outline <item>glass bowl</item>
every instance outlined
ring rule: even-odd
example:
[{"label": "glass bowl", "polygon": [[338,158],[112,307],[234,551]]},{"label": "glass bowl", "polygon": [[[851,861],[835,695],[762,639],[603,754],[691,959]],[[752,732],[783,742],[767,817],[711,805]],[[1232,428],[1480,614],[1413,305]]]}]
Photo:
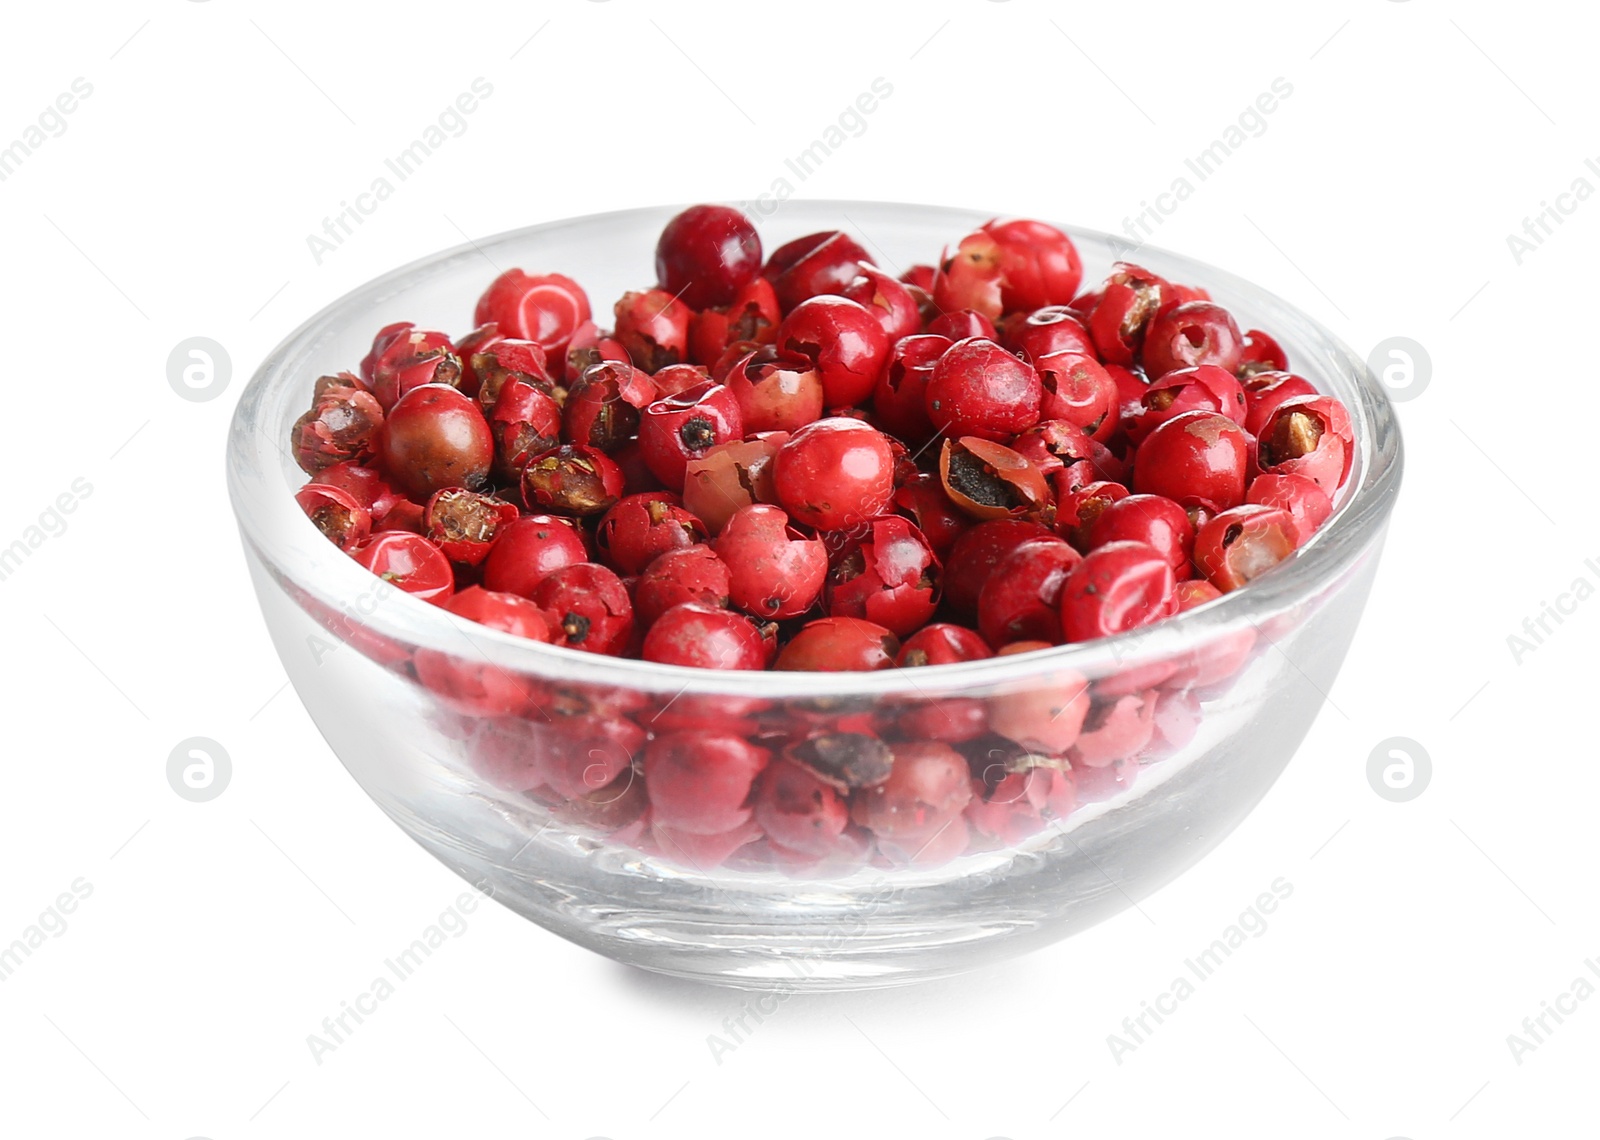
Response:
[{"label": "glass bowl", "polygon": [[[1287,350],[1291,367],[1349,407],[1359,454],[1329,522],[1288,560],[1236,593],[1132,634],[974,663],[848,674],[699,671],[581,653],[498,634],[385,585],[326,540],[299,510],[292,494],[305,480],[285,444],[318,376],[354,367],[381,325],[402,319],[457,334],[467,331],[474,301],[492,277],[513,266],[572,274],[599,304],[651,281],[654,240],[677,207],[655,207],[542,224],[448,250],[392,272],[344,296],[295,330],[261,365],[239,402],[227,448],[228,482],[258,600],[290,680],[334,752],[375,802],[416,841],[464,878],[550,931],[620,961],[672,975],[755,988],[844,989],[939,977],[1052,942],[1107,918],[1170,881],[1223,839],[1260,800],[1303,740],[1344,657],[1369,591],[1401,473],[1401,435],[1383,389],[1360,359],[1309,317],[1250,283],[1181,256],[1143,248],[1137,260],[1167,278],[1203,286],[1247,328],[1268,329]],[[650,777],[719,754],[720,736],[805,760],[873,821],[872,833],[851,826],[823,852],[781,849],[747,823],[719,836],[689,835],[652,819]],[[932,258],[988,215],[902,203],[789,202],[758,222],[766,248],[820,229],[849,229],[891,273]],[[991,733],[956,746],[968,766],[970,803],[956,815],[959,786],[927,794],[941,808],[919,818],[890,811],[882,780],[940,779],[946,723],[986,720]],[[1079,245],[1087,283],[1100,279],[1125,247],[1110,235],[1065,227]],[[507,692],[522,702],[517,715],[504,715]],[[901,738],[888,751],[872,737]]]}]

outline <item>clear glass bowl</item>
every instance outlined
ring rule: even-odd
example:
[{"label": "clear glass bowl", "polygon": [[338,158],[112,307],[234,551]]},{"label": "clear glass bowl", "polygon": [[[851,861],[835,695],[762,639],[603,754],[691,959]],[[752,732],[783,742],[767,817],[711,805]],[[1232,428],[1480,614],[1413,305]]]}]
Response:
[{"label": "clear glass bowl", "polygon": [[[1317,323],[1265,291],[1201,263],[1149,248],[1137,260],[1170,279],[1203,286],[1246,327],[1268,329],[1288,351],[1291,367],[1349,406],[1359,453],[1332,518],[1306,547],[1241,591],[1134,634],[982,662],[861,674],[719,673],[596,656],[520,640],[467,622],[385,585],[328,542],[297,508],[292,492],[305,480],[285,446],[317,376],[355,366],[380,326],[399,319],[462,334],[485,284],[506,267],[561,271],[579,279],[599,305],[651,280],[653,243],[676,207],[657,207],[539,225],[446,251],[387,274],[330,305],[289,336],[261,366],[239,402],[227,450],[229,486],[259,602],[290,679],[330,746],[379,807],[448,867],[540,925],[607,956],[657,972],[742,986],[841,989],[930,979],[1042,945],[1093,925],[1167,883],[1213,848],[1257,804],[1299,746],[1342,662],[1367,597],[1401,475],[1401,437],[1388,399],[1363,362]],[[665,731],[739,735],[776,750],[797,739],[864,728],[913,737],[975,701],[994,725],[1033,742],[1028,751],[991,736],[964,747],[984,793],[939,831],[851,840],[809,866],[776,857],[763,838],[726,853],[728,841],[676,835],[641,818],[648,753],[618,743]],[[891,272],[934,257],[987,215],[911,204],[790,202],[760,224],[766,249],[811,231],[846,228]],[[486,717],[421,685],[411,662],[420,651],[484,684],[526,691],[533,707],[523,718]],[[613,782],[587,802],[567,801],[548,787],[551,768],[583,780],[587,756]],[[1119,254],[1116,238],[1068,227],[1095,282]],[[1090,734],[1120,699],[1122,710],[1070,757],[1059,755],[1088,685]],[[636,724],[597,736],[596,723]]]}]

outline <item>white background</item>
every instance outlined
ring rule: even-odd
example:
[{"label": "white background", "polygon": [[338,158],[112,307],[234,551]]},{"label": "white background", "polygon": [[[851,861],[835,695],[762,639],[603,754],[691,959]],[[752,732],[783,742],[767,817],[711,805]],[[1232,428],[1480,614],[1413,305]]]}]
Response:
[{"label": "white background", "polygon": [[[11,941],[79,877],[94,892],[0,989],[0,1130],[25,1136],[294,1137],[327,1135],[627,1137],[832,1133],[969,1138],[1210,1132],[1333,1137],[1545,1135],[1589,1117],[1600,1000],[1588,1000],[1518,1065],[1506,1040],[1600,956],[1593,818],[1600,785],[1592,734],[1600,604],[1586,600],[1519,663],[1506,638],[1595,569],[1591,331],[1599,202],[1586,201],[1518,265],[1505,239],[1600,157],[1590,26],[1575,5],[1412,2],[1109,4],[994,3],[712,5],[612,2],[351,5],[133,0],[125,4],[30,5],[11,14],[0,86],[0,141],[17,137],[79,76],[94,92],[0,186],[6,310],[3,547],[79,477],[94,491],[0,588],[9,729],[0,831],[0,943]],[[1301,753],[1258,811],[1202,865],[1115,920],[1055,948],[950,982],[886,993],[791,999],[719,1065],[705,1044],[741,996],[648,978],[581,951],[491,905],[320,1066],[305,1042],[463,887],[380,815],[339,766],[286,685],[248,586],[221,479],[224,430],[243,382],[269,348],[310,313],[377,273],[441,247],[541,220],[657,202],[753,199],[878,76],[894,92],[796,193],[966,205],[1117,230],[1280,76],[1294,93],[1161,227],[1156,241],[1265,283],[1317,316],[1363,354],[1389,336],[1413,337],[1431,358],[1431,382],[1402,406],[1408,469],[1378,584],[1344,671]],[[1279,875],[1295,888],[1269,925],[1120,1066],[1105,1040]],[[305,242],[480,75],[494,86],[467,126],[319,266]],[[189,736],[213,737],[232,756],[232,783],[211,803],[187,803],[167,786],[167,754]],[[1432,757],[1432,782],[1410,803],[1386,802],[1367,783],[1368,753],[1391,736],[1411,737]],[[167,383],[167,354],[192,335],[223,344],[234,370],[218,399],[186,402]]]}]

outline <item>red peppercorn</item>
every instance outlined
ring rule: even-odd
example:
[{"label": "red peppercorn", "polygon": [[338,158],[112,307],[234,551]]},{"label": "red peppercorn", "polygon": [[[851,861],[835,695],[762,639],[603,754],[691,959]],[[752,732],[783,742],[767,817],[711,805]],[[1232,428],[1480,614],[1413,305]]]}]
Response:
[{"label": "red peppercorn", "polygon": [[1014,641],[1035,640],[1051,645],[1061,642],[1060,597],[1068,575],[1084,558],[1065,541],[1052,537],[1029,540],[1012,549],[993,569],[978,599],[978,626],[984,640],[997,649]]},{"label": "red peppercorn", "polygon": [[996,340],[998,334],[995,324],[986,316],[972,309],[955,309],[941,312],[928,322],[924,330],[926,334],[943,336],[953,342],[974,338]]},{"label": "red peppercorn", "polygon": [[671,293],[657,288],[649,291],[625,293],[615,304],[616,339],[623,345],[635,366],[650,372],[686,361],[688,354],[690,308]]},{"label": "red peppercorn", "polygon": [[465,741],[468,761],[474,772],[494,787],[506,791],[521,792],[544,788],[544,776],[540,770],[538,749],[543,739],[543,731],[532,722],[516,717],[477,718],[470,735]]},{"label": "red peppercorn", "polygon": [[972,519],[950,501],[938,476],[930,473],[919,473],[906,480],[894,491],[894,503],[897,509],[912,520],[927,539],[934,553],[941,558],[947,554],[957,537],[972,525]]},{"label": "red peppercorn", "polygon": [[1010,642],[1004,645],[997,651],[996,656],[1011,656],[1024,653],[1031,653],[1052,648],[1054,643],[1041,640],[1031,639],[1027,640]]},{"label": "red peppercorn", "polygon": [[1120,541],[1141,542],[1161,552],[1172,567],[1175,577],[1180,581],[1190,577],[1195,528],[1184,508],[1173,500],[1159,496],[1139,494],[1124,497],[1106,505],[1090,525],[1088,532],[1088,546],[1092,549]]},{"label": "red peppercorn", "polygon": [[1065,305],[1073,300],[1082,278],[1082,266],[1076,247],[1068,235],[1049,224],[1027,219],[994,219],[980,229],[994,241],[1001,270],[1001,303],[1004,312],[1029,311],[1052,305]]},{"label": "red peppercorn", "polygon": [[1095,454],[1093,443],[1080,427],[1065,420],[1043,420],[1016,437],[1010,445],[1012,450],[1032,464],[1050,483],[1058,502],[1082,487],[1096,480],[1093,458]]},{"label": "red peppercorn", "polygon": [[830,616],[860,618],[885,627],[902,637],[922,627],[934,614],[940,595],[940,567],[926,538],[906,519],[891,515],[870,520],[862,537],[848,539],[835,551],[824,592],[824,607]]},{"label": "red peppercorn", "polygon": [[498,397],[487,417],[495,446],[495,457],[491,469],[498,480],[514,484],[520,480],[521,473],[533,458],[559,446],[562,429],[562,410],[554,399],[533,385],[514,379],[500,386]]},{"label": "red peppercorn", "polygon": [[607,797],[597,794],[607,789],[612,797],[624,794],[624,788],[616,788],[616,782],[632,776],[635,757],[644,747],[646,731],[630,721],[587,715],[556,717],[547,722],[534,722],[537,739],[531,750],[537,755],[540,774],[554,792],[569,799],[585,799],[594,807],[596,800],[603,803]]},{"label": "red peppercorn", "polygon": [[530,599],[539,582],[556,570],[587,561],[588,555],[579,531],[570,519],[534,513],[509,523],[501,530],[483,564],[483,585],[490,591],[511,593]]},{"label": "red peppercorn", "polygon": [[892,344],[880,321],[863,306],[842,296],[815,296],[802,302],[790,311],[778,329],[776,345],[781,352],[806,359],[815,367],[823,388],[825,404],[831,408],[851,406],[869,397]]},{"label": "red peppercorn", "polygon": [[944,589],[946,605],[957,614],[975,616],[980,594],[996,564],[1015,547],[1031,539],[1051,536],[1049,529],[1035,521],[1003,518],[980,523],[964,532],[954,542],[945,561]]},{"label": "red peppercorn", "polygon": [[701,309],[691,319],[689,333],[690,359],[708,367],[713,366],[730,346],[743,342],[754,345],[771,344],[776,338],[777,328],[782,318],[776,294],[770,282],[759,275],[741,287],[725,307]]},{"label": "red peppercorn", "polygon": [[470,369],[464,374],[472,377],[471,391],[464,387],[463,391],[475,398],[486,413],[495,406],[506,384],[516,382],[533,387],[547,396],[554,396],[559,390],[548,370],[547,358],[542,347],[530,341],[497,337],[492,342],[473,354]]},{"label": "red peppercorn", "polygon": [[614,572],[595,563],[580,563],[560,568],[543,577],[534,589],[531,600],[551,617],[552,640],[557,644],[598,654],[617,655],[626,650],[634,630],[632,606],[627,590]]},{"label": "red peppercorn", "polygon": [[1068,576],[1061,595],[1061,630],[1067,642],[1079,642],[1121,633],[1164,619],[1176,612],[1175,579],[1171,565],[1161,551],[1140,542],[1113,542],[1090,551]]},{"label": "red peppercorn", "polygon": [[1219,305],[1206,301],[1191,301],[1163,311],[1152,321],[1146,331],[1140,358],[1146,374],[1156,379],[1175,369],[1212,363],[1230,373],[1238,367],[1242,351],[1242,336],[1231,315]]},{"label": "red peppercorn", "polygon": [[1097,355],[1093,339],[1079,318],[1065,305],[1049,305],[1027,312],[1018,312],[1004,322],[1001,331],[1003,346],[1032,363],[1056,353],[1067,352],[1093,357]]},{"label": "red peppercorn", "polygon": [[1073,670],[1060,670],[1016,688],[991,697],[989,701],[989,725],[993,731],[1008,738],[1025,749],[1055,756],[1063,755],[1076,740],[1091,704],[1089,683],[1083,675]]},{"label": "red peppercorn", "polygon": [[738,402],[742,424],[746,433],[796,430],[820,418],[824,407],[824,391],[820,375],[811,361],[803,356],[783,353],[770,346],[752,352],[733,365],[722,380]]},{"label": "red peppercorn", "polygon": [[968,762],[948,744],[907,742],[891,745],[893,761],[889,777],[853,796],[852,815],[855,822],[881,837],[927,839],[958,816],[972,797]]},{"label": "red peppercorn", "polygon": [[595,545],[603,559],[624,576],[638,575],[659,555],[669,550],[695,545],[705,540],[707,533],[701,521],[684,508],[678,497],[664,490],[630,495],[618,501],[603,517],[595,532]]},{"label": "red peppercorn", "polygon": [[1043,473],[1023,456],[1011,449],[978,437],[965,436],[957,440],[946,439],[940,453],[940,480],[950,501],[975,519],[986,520],[1035,513],[1048,506],[1052,498],[1051,489]]},{"label": "red peppercorn", "polygon": [[933,266],[924,264],[914,264],[901,274],[899,279],[906,284],[931,292],[937,271]]},{"label": "red peppercorn", "polygon": [[635,492],[641,492],[649,490],[666,490],[645,463],[637,438],[620,445],[610,454],[622,475],[625,488]]},{"label": "red peppercorn", "polygon": [[1087,717],[1083,728],[1069,753],[1071,763],[1075,769],[1104,768],[1118,761],[1133,761],[1152,739],[1155,692],[1121,695],[1096,705]]},{"label": "red peppercorn", "polygon": [[423,506],[408,499],[397,500],[389,510],[382,515],[381,519],[376,520],[375,532],[405,532],[421,534],[422,524]]},{"label": "red peppercorn", "polygon": [[1276,339],[1261,330],[1251,329],[1244,333],[1238,372],[1241,378],[1257,375],[1264,371],[1284,371],[1288,369],[1287,355]]},{"label": "red peppercorn", "polygon": [[1244,391],[1232,374],[1211,364],[1195,367],[1174,369],[1148,385],[1141,394],[1139,411],[1123,425],[1129,438],[1136,446],[1160,423],[1190,411],[1218,412],[1241,425],[1245,422],[1246,406]]},{"label": "red peppercorn", "polygon": [[736,365],[741,364],[754,353],[761,351],[765,357],[766,350],[776,351],[771,344],[759,344],[753,341],[740,340],[732,343],[723,352],[706,370],[708,378],[718,383],[724,383],[728,375]]},{"label": "red peppercorn", "polygon": [[321,469],[314,482],[325,485],[336,486],[352,495],[359,504],[371,511],[375,523],[403,499],[387,482],[376,468],[349,461],[343,461]]},{"label": "red peppercorn", "polygon": [[657,398],[657,388],[651,377],[626,362],[603,361],[586,369],[570,388],[561,409],[562,429],[566,439],[612,453],[636,436],[641,410]]},{"label": "red peppercorn", "polygon": [[350,549],[350,557],[388,583],[427,602],[443,605],[456,586],[456,576],[442,551],[420,535],[409,535],[403,531],[374,536]]},{"label": "red peppercorn", "polygon": [[869,671],[892,667],[900,648],[900,642],[889,629],[865,620],[847,617],[828,617],[807,623],[779,652],[773,668],[780,671]]},{"label": "red peppercorn", "polygon": [[1261,472],[1269,474],[1296,474],[1312,479],[1331,499],[1349,473],[1353,457],[1353,435],[1348,413],[1340,401],[1328,396],[1299,396],[1282,402],[1265,421],[1258,443],[1258,464]]},{"label": "red peppercorn", "polygon": [[878,426],[889,435],[915,445],[933,435],[935,429],[927,414],[925,392],[935,363],[954,342],[943,336],[918,334],[901,338],[892,347],[880,372],[873,391],[872,404]]},{"label": "red peppercorn", "polygon": [[461,375],[461,362],[448,337],[442,333],[417,330],[410,322],[400,322],[385,327],[378,333],[368,354],[361,363],[362,377],[383,409],[389,411],[406,392],[425,384],[457,385]]},{"label": "red peppercorn", "polygon": [[1106,370],[1117,386],[1119,406],[1126,408],[1130,405],[1142,405],[1143,394],[1148,385],[1146,378],[1136,367],[1126,367],[1107,363]]},{"label": "red peppercorn", "polygon": [[691,602],[724,609],[729,605],[731,580],[728,568],[708,545],[699,544],[665,551],[650,562],[638,579],[634,588],[635,621],[649,629],[668,609],[681,604]]},{"label": "red peppercorn", "polygon": [[1137,265],[1119,261],[1091,304],[1086,309],[1084,298],[1074,302],[1074,307],[1086,315],[1085,323],[1095,343],[1100,359],[1108,365],[1130,366],[1138,359],[1148,326],[1162,306],[1164,295],[1171,287],[1159,276]]},{"label": "red peppercorn", "polygon": [[630,357],[621,343],[610,331],[601,329],[591,320],[585,320],[578,325],[566,345],[563,355],[556,362],[560,364],[559,373],[554,379],[570,382],[589,368],[605,360],[631,364]]},{"label": "red peppercorn", "polygon": [[498,276],[478,301],[474,321],[480,325],[493,321],[504,336],[537,342],[552,360],[564,360],[567,346],[579,326],[592,318],[587,295],[575,281],[561,274],[530,275],[519,269],[510,269]]},{"label": "red peppercorn", "polygon": [[379,402],[357,377],[347,372],[319,378],[314,387],[311,407],[296,422],[291,430],[291,450],[300,468],[313,476],[334,464],[371,456],[384,416]]},{"label": "red peppercorn", "polygon": [[769,765],[758,781],[753,808],[755,820],[772,840],[787,851],[821,856],[832,850],[849,820],[847,801],[834,789],[801,766],[785,760],[778,760]]},{"label": "red peppercorn", "polygon": [[[419,681],[452,709],[470,716],[517,716],[530,709],[536,688],[530,679],[513,673],[479,655],[463,657],[432,650],[418,650],[413,662]],[[474,586],[455,594],[443,606],[453,614],[500,632],[538,642],[551,641],[550,624],[543,611],[527,599]]]},{"label": "red peppercorn", "polygon": [[751,821],[751,809],[747,806],[754,782],[771,758],[769,752],[737,737],[715,733],[679,732],[659,735],[646,746],[644,754],[644,777],[655,820],[676,830],[695,835],[712,835],[729,832]]},{"label": "red peppercorn", "polygon": [[780,503],[795,520],[819,530],[844,530],[884,513],[894,493],[894,456],[886,437],[866,423],[853,419],[835,417],[816,421],[796,431],[778,451],[773,462],[774,488]]},{"label": "red peppercorn", "polygon": [[515,505],[488,495],[460,488],[448,488],[435,493],[424,507],[423,522],[424,536],[452,561],[476,567],[484,561],[497,537],[507,525],[517,520],[519,512]]},{"label": "red peppercorn", "polygon": [[1247,503],[1221,512],[1199,529],[1195,539],[1194,558],[1196,566],[1209,582],[1223,592],[1237,589],[1287,558],[1298,546],[1298,532],[1293,516],[1283,509]]},{"label": "red peppercorn", "polygon": [[1102,512],[1115,502],[1129,496],[1128,488],[1119,482],[1097,480],[1082,486],[1062,497],[1057,506],[1056,531],[1083,553],[1089,549],[1092,526]]},{"label": "red peppercorn", "polygon": [[678,394],[705,383],[712,378],[707,368],[699,365],[679,364],[668,366],[660,370],[652,377],[658,399]]},{"label": "red peppercorn", "polygon": [[886,732],[903,740],[927,740],[955,744],[972,741],[988,731],[988,708],[981,699],[949,697],[932,701],[921,701],[904,708],[886,707],[880,715]]},{"label": "red peppercorn", "polygon": [[1316,482],[1301,475],[1262,474],[1252,480],[1247,491],[1247,503],[1277,507],[1288,512],[1294,520],[1297,546],[1306,543],[1332,513],[1332,501]]},{"label": "red peppercorn", "polygon": [[618,501],[624,489],[624,480],[620,469],[613,460],[597,449],[583,445],[567,444],[538,455],[526,464],[521,475],[521,494],[528,509],[583,516],[602,514]]},{"label": "red peppercorn", "polygon": [[861,261],[871,264],[871,259],[862,247],[842,231],[827,231],[801,237],[780,247],[772,253],[761,272],[773,285],[783,311],[788,312],[810,297],[838,293],[858,274]]},{"label": "red peppercorn", "polygon": [[777,498],[772,476],[772,460],[789,438],[787,431],[756,434],[750,439],[719,444],[687,462],[683,496],[684,506],[703,521],[711,534],[718,534],[737,509],[759,502],[776,504]]},{"label": "red peppercorn", "polygon": [[895,663],[902,667],[913,667],[947,664],[984,659],[994,655],[987,642],[976,632],[966,627],[949,623],[933,623],[923,627],[904,641]]},{"label": "red peppercorn", "polygon": [[810,608],[820,595],[827,572],[827,553],[822,541],[805,538],[790,526],[788,516],[780,507],[758,504],[741,508],[730,517],[712,545],[715,552],[730,569],[730,600],[738,607],[760,618],[780,620],[800,615]]},{"label": "red peppercorn", "polygon": [[1161,311],[1163,312],[1178,305],[1195,301],[1212,301],[1209,291],[1201,287],[1177,282],[1169,282],[1169,287],[1164,298]]},{"label": "red peppercorn", "polygon": [[1003,274],[1000,247],[988,233],[978,230],[962,238],[953,254],[947,250],[941,260],[931,291],[934,302],[942,311],[972,310],[991,322],[997,321],[1005,310],[1002,301]]},{"label": "red peppercorn", "polygon": [[377,468],[367,468],[361,464],[346,462],[322,469],[315,482],[347,492],[373,515],[373,531],[386,530],[384,524],[397,509],[406,506],[417,506],[389,485]]},{"label": "red peppercorn", "polygon": [[1259,436],[1267,421],[1282,403],[1297,396],[1314,396],[1318,394],[1314,386],[1303,377],[1287,372],[1269,370],[1254,373],[1241,383],[1248,411],[1242,425],[1252,436]]},{"label": "red peppercorn", "polygon": [[456,385],[463,393],[473,398],[477,397],[481,383],[472,364],[473,357],[504,338],[495,324],[491,322],[479,326],[455,341],[455,348],[461,367],[461,373]]},{"label": "red peppercorn", "polygon": [[1072,351],[1064,351],[1037,358],[1036,368],[1043,390],[1041,414],[1045,420],[1064,420],[1080,428],[1092,438],[1103,442],[1112,436],[1118,425],[1119,392],[1116,383],[1106,369],[1090,356]]},{"label": "red peppercorn", "polygon": [[317,483],[307,483],[296,492],[295,499],[307,516],[322,534],[342,550],[350,551],[371,534],[372,520],[370,511],[359,503],[353,495],[338,487]]},{"label": "red peppercorn", "polygon": [[927,415],[936,428],[951,436],[975,436],[996,441],[1004,440],[1039,422],[1043,391],[1039,376],[1032,366],[1005,351],[989,339],[971,338],[954,343],[938,360],[929,379],[925,394]]},{"label": "red peppercorn", "polygon": [[864,306],[881,324],[890,344],[920,331],[922,323],[917,301],[906,285],[868,263],[859,266],[859,273],[842,291],[843,296]]},{"label": "red peppercorn", "polygon": [[772,661],[775,648],[775,632],[772,626],[761,626],[745,615],[719,606],[690,601],[669,607],[651,624],[641,647],[641,659],[661,664],[725,670],[761,670]]},{"label": "red peppercorn", "polygon": [[1157,426],[1135,452],[1133,487],[1136,492],[1166,496],[1185,506],[1201,505],[1215,512],[1243,503],[1252,443],[1249,436],[1232,420],[1218,413],[1195,411],[1182,414]]},{"label": "red peppercorn", "polygon": [[1221,597],[1223,593],[1204,578],[1193,578],[1178,583],[1175,591],[1178,602],[1179,613],[1185,612]]},{"label": "red peppercorn", "polygon": [[446,487],[479,488],[486,482],[495,445],[488,425],[476,403],[454,388],[444,385],[425,385],[407,392],[391,409],[378,434],[377,451],[384,471],[393,483],[419,501]]},{"label": "red peppercorn", "polygon": [[703,455],[717,444],[742,438],[744,431],[738,403],[733,393],[722,385],[708,382],[650,403],[642,412],[639,430],[641,453],[648,468],[668,489],[682,493],[688,461]]},{"label": "red peppercorn", "polygon": [[722,205],[696,205],[681,212],[665,225],[655,250],[655,268],[661,287],[672,295],[678,295],[689,308],[699,310],[732,303],[738,291],[755,278],[762,264],[761,240],[749,219],[741,211]]},{"label": "red peppercorn", "polygon": [[886,744],[871,733],[869,725],[861,732],[841,730],[834,722],[823,730],[787,745],[783,753],[783,759],[799,765],[827,785],[845,793],[882,783],[891,774],[892,753]]},{"label": "red peppercorn", "polygon": [[1076,806],[1076,781],[1071,772],[1052,768],[1035,767],[1023,772],[1004,773],[991,791],[985,788],[982,780],[973,780],[974,796],[965,811],[965,818],[973,831],[1007,846],[1014,845],[1042,830],[1048,821],[1068,816]]}]

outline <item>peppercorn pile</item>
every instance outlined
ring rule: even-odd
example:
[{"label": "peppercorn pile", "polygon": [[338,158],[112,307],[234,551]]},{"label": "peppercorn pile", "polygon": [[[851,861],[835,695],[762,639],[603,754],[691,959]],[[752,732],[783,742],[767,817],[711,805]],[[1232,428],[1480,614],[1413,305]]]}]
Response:
[{"label": "peppercorn pile", "polygon": [[[582,286],[560,273],[503,272],[476,302],[475,328],[458,339],[401,322],[380,329],[358,372],[322,377],[290,437],[294,458],[311,477],[296,498],[321,533],[391,585],[503,632],[582,651],[706,669],[869,670],[961,662],[1115,635],[1215,600],[1287,559],[1328,518],[1355,456],[1347,409],[1294,373],[1271,335],[1240,327],[1205,291],[1120,262],[1100,285],[1081,291],[1081,259],[1067,234],[1035,220],[990,221],[928,264],[891,276],[843,231],[809,234],[764,256],[756,228],[736,209],[702,204],[668,223],[655,250],[657,286],[618,298],[610,330],[598,326]],[[986,824],[993,836],[1026,800],[1034,820],[1071,811],[1076,773],[1131,764],[1159,733],[1158,688],[1175,723],[1197,716],[1192,691],[1226,678],[1248,655],[1249,643],[1206,660],[1046,699],[1037,710],[1000,698],[906,711],[895,753],[871,731],[814,735],[791,744],[780,767],[742,736],[684,732],[642,767],[656,823],[715,863],[756,814],[770,839],[792,855],[858,831],[921,848],[930,824],[991,806],[1001,784],[1026,777]],[[418,652],[409,669],[449,704],[477,716],[518,717],[530,699],[517,680],[437,653]],[[634,748],[595,728],[626,756],[600,783],[579,749],[572,770],[538,782],[576,803],[631,771]],[[503,725],[477,742],[482,762],[515,784],[520,745]],[[951,746],[995,740],[1013,757],[985,775]]]}]

